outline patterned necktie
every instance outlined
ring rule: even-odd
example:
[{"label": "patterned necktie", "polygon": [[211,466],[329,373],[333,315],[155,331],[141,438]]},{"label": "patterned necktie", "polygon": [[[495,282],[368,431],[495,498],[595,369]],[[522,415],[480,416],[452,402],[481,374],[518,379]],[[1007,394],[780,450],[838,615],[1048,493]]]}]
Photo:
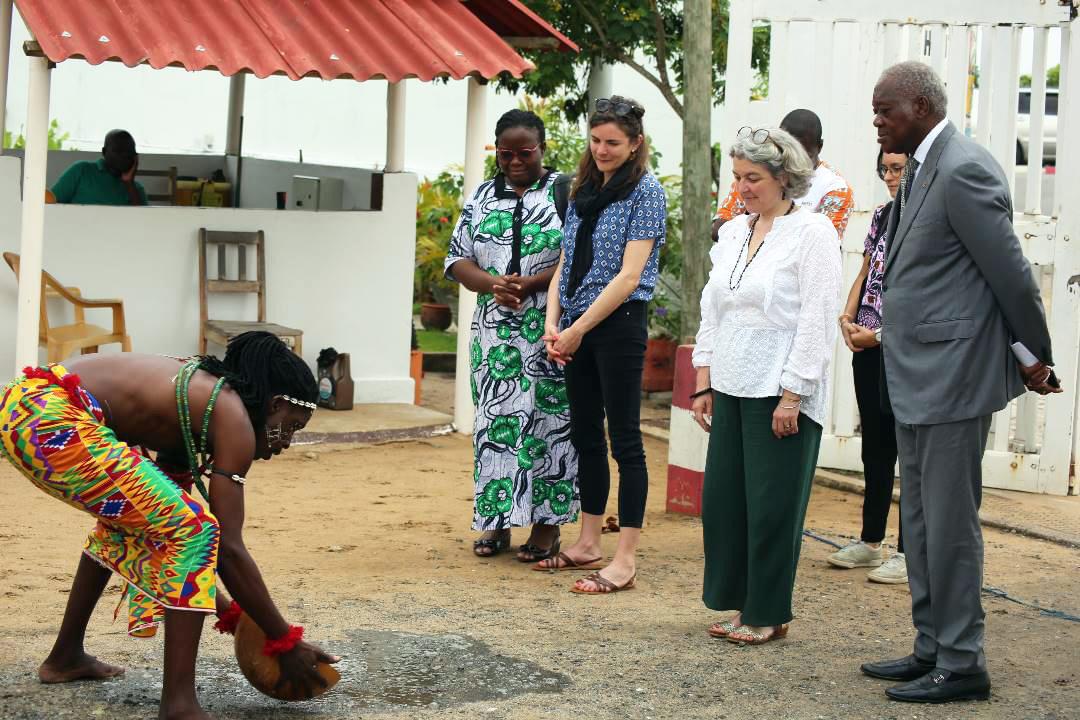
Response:
[{"label": "patterned necktie", "polygon": [[915,176],[921,163],[913,157],[909,157],[905,167],[905,171],[901,179],[900,188],[900,211],[902,216],[904,211],[911,187],[913,185]]}]

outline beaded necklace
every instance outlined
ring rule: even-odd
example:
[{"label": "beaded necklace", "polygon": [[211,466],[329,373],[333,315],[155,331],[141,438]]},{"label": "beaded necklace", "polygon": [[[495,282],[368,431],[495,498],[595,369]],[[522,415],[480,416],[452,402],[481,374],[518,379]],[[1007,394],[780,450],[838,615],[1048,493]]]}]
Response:
[{"label": "beaded necklace", "polygon": [[[743,276],[750,265],[760,252],[765,242],[764,237],[752,256],[748,254],[749,247],[757,222],[761,218],[758,214],[749,224],[749,231],[744,242],[740,248],[740,252],[733,267],[729,276],[729,290],[736,291],[741,285]],[[737,280],[734,277],[735,270],[738,266],[745,251],[748,255],[747,263],[742,267]],[[784,216],[788,215],[795,210],[795,204],[793,201],[789,208],[784,214]]]},{"label": "beaded necklace", "polygon": [[208,452],[210,419],[217,399],[225,383],[225,378],[218,379],[210,395],[204,414],[199,446],[197,446],[193,435],[190,411],[189,387],[192,378],[201,366],[201,358],[193,358],[185,362],[175,379],[178,418],[189,466],[195,485],[204,499],[209,500],[209,494],[202,479],[203,473],[212,465]]}]

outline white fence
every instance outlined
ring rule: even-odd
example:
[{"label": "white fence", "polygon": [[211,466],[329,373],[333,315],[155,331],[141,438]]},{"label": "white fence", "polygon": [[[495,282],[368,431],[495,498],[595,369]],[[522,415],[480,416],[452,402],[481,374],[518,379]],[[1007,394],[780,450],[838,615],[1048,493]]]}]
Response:
[{"label": "white fence", "polygon": [[[776,125],[789,110],[805,106],[820,114],[825,130],[824,157],[847,177],[854,189],[857,207],[844,238],[845,291],[858,271],[871,211],[887,197],[873,167],[877,149],[871,111],[872,88],[884,67],[911,58],[931,64],[947,83],[950,119],[957,127],[990,148],[1010,178],[1015,178],[1021,32],[1033,28],[1029,169],[1022,182],[1023,205],[1017,207],[1014,227],[1042,285],[1048,312],[1057,372],[1066,391],[1045,400],[1029,392],[996,416],[984,464],[985,486],[1058,494],[1076,493],[1074,462],[1080,451],[1080,434],[1075,431],[1080,338],[1080,208],[1066,201],[1080,185],[1080,99],[1080,70],[1080,38],[1072,35],[1071,7],[1056,0],[907,0],[894,10],[888,4],[855,0],[731,0],[726,103],[720,141],[726,146],[740,125]],[[834,363],[834,395],[819,462],[820,466],[861,471],[858,422],[849,353],[839,341]],[[1062,53],[1056,140],[1056,187],[1052,208],[1043,200],[1042,159],[1048,37],[1052,27],[1060,29]],[[753,27],[770,25],[771,49],[768,98],[750,99],[756,78],[750,64]],[[977,71],[977,105],[968,112],[969,85]]]}]

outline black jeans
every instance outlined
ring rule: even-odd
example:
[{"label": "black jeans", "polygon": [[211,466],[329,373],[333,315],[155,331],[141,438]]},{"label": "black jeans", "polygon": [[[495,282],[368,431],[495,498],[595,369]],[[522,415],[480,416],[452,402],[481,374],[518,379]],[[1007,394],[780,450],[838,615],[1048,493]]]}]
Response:
[{"label": "black jeans", "polygon": [[564,370],[570,410],[571,440],[579,455],[579,484],[582,512],[594,515],[604,515],[610,489],[610,478],[604,429],[604,419],[606,414],[613,458],[619,469],[619,522],[621,526],[638,528],[642,526],[648,489],[648,478],[640,425],[642,378],[647,337],[647,305],[644,301],[626,302],[584,336],[581,345]]},{"label": "black jeans", "polygon": [[[883,410],[881,400],[881,351],[879,346],[854,353],[852,363],[857,404],[859,409],[862,431],[862,461],[864,466],[865,488],[861,541],[871,543],[878,543],[884,539],[887,519],[892,501],[897,455],[897,437],[894,417]],[[898,552],[904,552],[901,525],[898,543]]]}]

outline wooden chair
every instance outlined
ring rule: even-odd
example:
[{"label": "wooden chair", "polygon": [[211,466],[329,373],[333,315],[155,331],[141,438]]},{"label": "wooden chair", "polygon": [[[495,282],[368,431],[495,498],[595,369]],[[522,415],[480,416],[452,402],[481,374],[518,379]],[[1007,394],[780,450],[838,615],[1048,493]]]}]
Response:
[{"label": "wooden chair", "polygon": [[176,205],[177,185],[177,169],[174,165],[165,170],[137,170],[136,177],[160,177],[165,178],[168,184],[168,193],[163,193],[147,194],[147,202],[162,202],[171,205]]},{"label": "wooden chair", "polygon": [[[209,341],[225,347],[231,338],[248,331],[264,331],[275,334],[298,355],[302,354],[302,331],[266,321],[265,240],[263,231],[245,232],[210,231],[202,227],[199,231],[199,264],[200,320],[199,353],[206,354]],[[255,293],[258,297],[257,321],[211,320],[208,316],[208,293]],[[226,251],[229,246],[236,246],[238,263],[237,279],[226,279]],[[217,256],[217,278],[208,278],[207,262],[208,246],[216,246]],[[248,249],[254,245],[255,280],[249,280]]]},{"label": "wooden chair", "polygon": [[[97,352],[100,345],[115,343],[120,343],[123,352],[131,352],[131,340],[127,334],[123,301],[118,299],[91,299],[83,298],[78,288],[64,286],[47,272],[42,271],[41,283],[40,322],[39,344],[47,348],[47,361],[51,363],[63,361],[77,351],[84,354]],[[59,297],[73,305],[75,323],[52,327],[48,320],[47,299],[51,297]],[[112,312],[112,331],[85,322],[85,311],[89,308],[110,308]],[[4,251],[3,258],[19,278],[20,255]]]}]

